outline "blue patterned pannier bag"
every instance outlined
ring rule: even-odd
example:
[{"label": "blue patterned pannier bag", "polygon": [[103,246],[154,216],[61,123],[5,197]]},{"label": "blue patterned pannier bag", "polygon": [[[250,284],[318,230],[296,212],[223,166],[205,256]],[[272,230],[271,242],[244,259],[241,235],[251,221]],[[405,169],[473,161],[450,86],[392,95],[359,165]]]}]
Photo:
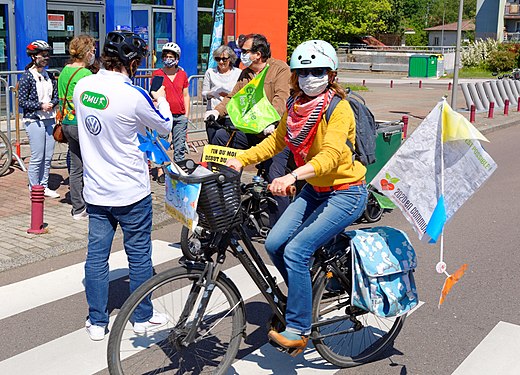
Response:
[{"label": "blue patterned pannier bag", "polygon": [[346,234],[351,238],[352,260],[352,305],[359,307],[381,317],[390,317],[399,316],[407,313],[418,304],[418,296],[413,275],[413,271],[417,266],[416,254],[406,234],[398,229],[387,227],[374,227],[361,230],[347,231]]}]

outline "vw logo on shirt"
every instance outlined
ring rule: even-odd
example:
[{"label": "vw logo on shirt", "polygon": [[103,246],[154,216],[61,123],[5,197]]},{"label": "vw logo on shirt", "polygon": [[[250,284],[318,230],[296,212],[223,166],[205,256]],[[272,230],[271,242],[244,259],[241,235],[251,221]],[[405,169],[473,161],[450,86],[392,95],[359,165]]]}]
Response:
[{"label": "vw logo on shirt", "polygon": [[101,124],[98,118],[92,115],[90,115],[85,118],[85,122],[87,130],[93,135],[98,135],[101,131]]}]

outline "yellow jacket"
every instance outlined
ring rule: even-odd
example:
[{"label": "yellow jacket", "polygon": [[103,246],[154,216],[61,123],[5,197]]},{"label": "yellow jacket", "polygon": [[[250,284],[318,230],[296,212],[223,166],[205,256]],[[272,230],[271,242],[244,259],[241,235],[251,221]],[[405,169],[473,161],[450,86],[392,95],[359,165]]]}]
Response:
[{"label": "yellow jacket", "polygon": [[[334,110],[328,124],[325,118],[325,109],[317,130],[315,137],[305,161],[313,166],[316,176],[306,180],[313,186],[332,186],[345,183],[355,183],[365,178],[366,168],[358,160],[352,161],[352,152],[346,144],[347,137],[355,145],[355,123],[353,111],[346,100],[341,100]],[[283,150],[286,146],[285,139],[287,128],[287,113],[286,111],[274,133],[256,146],[249,149],[236,158],[245,166],[259,162],[269,158]]]}]

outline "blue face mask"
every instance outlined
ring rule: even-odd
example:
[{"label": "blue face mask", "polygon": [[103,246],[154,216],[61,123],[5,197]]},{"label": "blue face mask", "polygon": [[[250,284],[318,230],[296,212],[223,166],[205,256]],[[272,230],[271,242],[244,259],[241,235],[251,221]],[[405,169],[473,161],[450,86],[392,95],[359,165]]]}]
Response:
[{"label": "blue face mask", "polygon": [[170,68],[171,68],[175,66],[178,64],[178,59],[172,58],[165,58],[167,59],[163,59],[163,63],[165,67]]}]

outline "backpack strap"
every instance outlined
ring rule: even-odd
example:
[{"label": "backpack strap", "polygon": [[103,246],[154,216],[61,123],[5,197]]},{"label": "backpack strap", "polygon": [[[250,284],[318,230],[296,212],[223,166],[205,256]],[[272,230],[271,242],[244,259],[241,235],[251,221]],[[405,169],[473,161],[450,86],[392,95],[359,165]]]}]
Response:
[{"label": "backpack strap", "polygon": [[[330,102],[328,106],[325,114],[325,118],[327,122],[328,123],[333,112],[336,107],[341,100],[342,100],[340,96],[336,95],[334,95]],[[354,159],[355,155],[355,151],[353,146],[349,139],[347,139],[346,142],[347,145],[350,149]]]}]

